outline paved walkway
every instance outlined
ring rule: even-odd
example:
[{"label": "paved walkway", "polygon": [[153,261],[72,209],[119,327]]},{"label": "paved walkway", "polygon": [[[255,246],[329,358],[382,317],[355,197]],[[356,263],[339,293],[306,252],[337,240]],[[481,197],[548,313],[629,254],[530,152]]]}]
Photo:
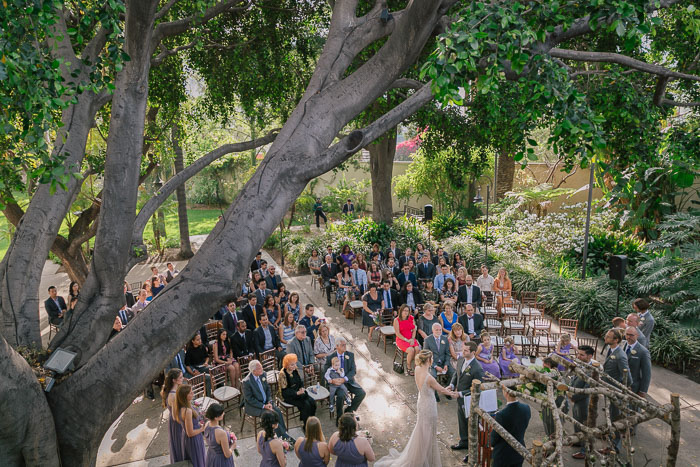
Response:
[{"label": "paved walkway", "polygon": [[[311,303],[315,305],[317,315],[326,317],[334,335],[343,335],[349,342],[349,349],[355,353],[358,370],[357,380],[368,394],[358,412],[362,429],[368,429],[373,434],[375,451],[379,457],[386,454],[390,448],[402,449],[409,437],[416,418],[415,410],[417,394],[413,378],[392,372],[393,347],[389,346],[386,355],[376,341],[368,344],[366,332],[361,334],[360,319],[354,324],[342,316],[336,309],[328,309],[318,289],[312,289],[310,276],[283,277],[288,290],[299,291],[302,304]],[[115,422],[103,439],[98,455],[97,466],[159,466],[168,464],[167,411],[162,410],[158,395],[155,402],[138,398]],[[671,392],[681,393],[682,409],[682,438],[678,466],[697,466],[699,449],[691,447],[700,445],[700,386],[684,377],[655,365],[649,396],[659,403],[668,403]],[[637,465],[658,465],[663,463],[670,430],[665,423],[655,420],[641,425],[633,442],[636,449],[635,459]],[[438,438],[444,467],[461,465],[461,456],[452,452],[448,447],[457,441],[456,402],[443,399],[438,406],[439,415]],[[236,409],[227,413],[225,422],[238,434],[241,457],[236,459],[236,466],[253,466],[259,463],[251,427],[247,425],[240,431],[240,419]],[[59,294],[66,294],[68,286],[67,275],[56,273],[57,266],[49,262],[42,277],[41,290],[45,290],[51,283],[59,288]],[[526,437],[526,445],[530,447],[533,439],[544,439],[544,431],[538,413],[534,411]],[[137,265],[127,276],[127,282],[141,281],[149,277],[151,263]],[[321,405],[317,411],[327,438],[336,430],[325,405]],[[574,461],[570,456],[575,448],[565,448],[565,465],[583,465],[583,461]],[[289,466],[298,466],[295,454],[287,455]],[[297,421],[292,436],[299,436],[301,432]],[[196,244],[201,244],[204,236],[193,238]],[[184,267],[185,262],[175,262],[179,270]],[[161,270],[165,270],[165,263],[155,263]],[[272,257],[264,253],[264,258],[273,263]]]}]

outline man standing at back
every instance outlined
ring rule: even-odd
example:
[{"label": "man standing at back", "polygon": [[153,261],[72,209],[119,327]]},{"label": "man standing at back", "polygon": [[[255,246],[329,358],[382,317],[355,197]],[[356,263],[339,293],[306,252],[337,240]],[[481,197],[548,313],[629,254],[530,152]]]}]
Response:
[{"label": "man standing at back", "polygon": [[354,205],[351,200],[352,199],[348,199],[346,203],[344,204],[342,209],[343,215],[347,215],[354,216],[355,209]]},{"label": "man standing at back", "polygon": [[[507,403],[505,407],[499,411],[494,417],[496,421],[522,445],[524,445],[524,436],[528,426],[531,415],[530,406],[519,401],[507,391],[506,387],[502,385],[503,393]],[[493,449],[492,457],[493,461],[492,467],[519,467],[523,465],[524,460],[522,456],[514,449],[494,430],[491,432],[490,443]]]}]

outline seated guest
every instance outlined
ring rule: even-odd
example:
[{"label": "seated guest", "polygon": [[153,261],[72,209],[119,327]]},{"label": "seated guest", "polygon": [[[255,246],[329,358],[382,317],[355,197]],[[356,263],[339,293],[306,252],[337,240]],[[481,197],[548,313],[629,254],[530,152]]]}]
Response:
[{"label": "seated guest", "polygon": [[[257,360],[252,360],[249,364],[249,375],[244,378],[242,383],[244,402],[244,409],[246,414],[257,417],[263,416],[263,426],[264,428],[265,417],[264,412],[269,411],[275,415],[277,419],[277,426],[274,431],[281,439],[291,439],[287,433],[283,415],[279,409],[274,405],[274,401],[262,364]],[[269,436],[272,437],[272,432]]]},{"label": "seated guest", "polygon": [[108,340],[112,338],[120,332],[123,328],[123,326],[121,320],[117,315],[113,324],[113,326],[109,336]]},{"label": "seated guest", "polygon": [[269,273],[265,279],[268,288],[275,294],[278,292],[279,286],[282,282],[281,276],[276,273],[276,268],[274,265],[270,265],[268,268]]},{"label": "seated guest", "polygon": [[516,378],[520,375],[513,371],[511,371],[509,367],[511,363],[515,363],[520,364],[520,359],[516,355],[516,348],[512,337],[505,337],[503,341],[503,347],[501,350],[499,357],[499,366],[501,370],[502,378]]},{"label": "seated guest", "polygon": [[63,323],[64,314],[67,310],[66,303],[62,297],[58,296],[56,287],[51,285],[48,289],[49,294],[49,298],[44,302],[46,311],[49,317],[49,322],[54,325],[59,325]]},{"label": "seated guest", "polygon": [[458,299],[459,292],[453,279],[449,278],[444,282],[444,284],[440,294],[440,299],[442,303],[456,303]]},{"label": "seated guest", "polygon": [[424,339],[432,334],[432,325],[436,323],[440,323],[440,318],[435,315],[435,308],[433,304],[429,303],[424,306],[423,310],[423,314],[418,321],[417,338],[422,347],[424,344]]},{"label": "seated guest", "polygon": [[275,297],[272,295],[267,295],[263,302],[263,312],[267,315],[268,319],[273,327],[277,327],[281,319],[279,305],[275,303]]},{"label": "seated guest", "polygon": [[326,293],[327,302],[328,306],[332,306],[331,301],[331,297],[332,289],[333,285],[337,285],[338,281],[337,277],[339,272],[339,270],[336,264],[332,262],[332,257],[330,254],[325,256],[325,263],[321,267],[321,276],[323,280]]},{"label": "seated guest", "polygon": [[390,246],[386,251],[384,257],[387,261],[391,255],[395,260],[399,255],[400,253],[397,247],[397,244],[395,240],[391,240],[390,242]]},{"label": "seated guest", "polygon": [[[394,290],[389,288],[389,282],[385,280],[384,288],[380,294],[377,285],[373,283],[369,285],[369,291],[363,296],[362,325],[369,327],[369,332],[370,340],[375,327],[378,315],[384,307],[387,300],[391,301],[391,294]],[[383,299],[382,293],[387,294]]]},{"label": "seated guest", "polygon": [[227,331],[230,341],[238,330],[238,324],[239,318],[236,309],[236,302],[232,300],[225,305],[224,310],[222,321],[223,328]]},{"label": "seated guest", "polygon": [[[69,292],[66,298],[65,302],[69,303],[72,299],[78,299],[78,298],[80,294],[80,286],[77,281],[72,281],[69,286]],[[128,288],[128,285],[125,280],[125,284]]]},{"label": "seated guest", "polygon": [[432,263],[437,265],[441,263],[440,262],[444,260],[446,265],[447,263],[449,267],[449,256],[441,247],[437,247],[436,253],[431,259]]},{"label": "seated guest", "polygon": [[[159,279],[159,283],[164,285],[166,281],[164,275],[160,273],[159,272],[158,268],[155,266],[153,266],[149,269],[151,269],[151,285],[153,285],[152,280],[153,275]],[[153,295],[156,296],[155,292]]]},{"label": "seated guest", "polygon": [[349,301],[354,300],[354,296],[356,292],[357,288],[355,285],[353,278],[350,273],[350,266],[344,263],[341,267],[341,271],[337,276],[337,282],[338,286],[336,292],[336,302],[343,301],[343,308],[344,311]]},{"label": "seated guest", "polygon": [[[576,352],[576,346],[572,344],[571,336],[567,333],[562,333],[553,353],[556,354],[569,361],[573,361],[572,360],[571,354]],[[563,365],[558,365],[557,369],[564,372],[565,368]]]},{"label": "seated guest", "polygon": [[314,416],[316,412],[316,402],[306,392],[303,377],[295,354],[289,353],[283,358],[282,369],[279,373],[278,382],[284,402],[292,405],[298,408],[300,412],[300,419],[305,430],[306,421],[310,416]]},{"label": "seated guest", "polygon": [[416,338],[417,327],[408,305],[405,304],[400,307],[397,317],[393,321],[393,326],[396,338],[396,344],[399,349],[406,353],[407,369],[407,373],[413,377],[414,372],[413,368],[416,353],[419,348],[418,342]]},{"label": "seated guest", "polygon": [[262,252],[258,251],[251,265],[250,270],[251,268],[251,273],[253,273],[257,271],[261,268],[262,264]]},{"label": "seated guest", "polygon": [[166,265],[165,284],[169,283],[181,272],[177,269],[173,267],[175,266],[170,262],[169,261]]},{"label": "seated guest", "polygon": [[201,336],[198,332],[190,341],[187,346],[185,357],[186,372],[195,376],[203,373],[207,373],[209,368],[209,358],[207,349],[205,345],[203,345]]},{"label": "seated guest", "polygon": [[[138,313],[144,309],[148,305],[147,294],[146,290],[142,289],[139,292],[138,298],[131,308],[135,313]],[[128,302],[127,305],[128,307]]]},{"label": "seated guest", "polygon": [[351,266],[351,262],[356,258],[355,254],[350,249],[349,245],[346,244],[342,246],[341,251],[340,257],[342,258],[343,262],[349,266]]},{"label": "seated guest", "polygon": [[368,285],[368,279],[366,271],[359,267],[359,261],[355,260],[352,263],[352,268],[350,272],[353,279],[354,284],[358,292],[357,296],[361,296],[367,289]]},{"label": "seated guest", "polygon": [[650,343],[650,339],[655,323],[654,317],[649,310],[649,303],[646,299],[638,298],[633,301],[632,306],[635,312],[639,314],[639,329],[646,338],[647,343]]},{"label": "seated guest", "polygon": [[371,251],[370,256],[375,255],[376,255],[376,260],[379,264],[380,263],[384,260],[385,257],[383,253],[381,252],[380,247],[378,243],[374,243],[372,246],[372,250]]},{"label": "seated guest", "polygon": [[349,407],[352,403],[352,399],[348,390],[344,383],[337,384],[340,380],[344,381],[345,376],[344,371],[341,367],[340,361],[338,357],[334,357],[332,360],[332,366],[326,370],[324,377],[327,383],[329,392],[329,410],[332,414],[335,410],[334,402],[336,399],[336,393],[341,392],[345,398],[345,402]]},{"label": "seated guest", "polygon": [[146,293],[146,298],[147,302],[151,302],[154,297],[151,291],[151,286],[150,279],[144,282],[142,286],[142,291],[143,289]]},{"label": "seated guest", "polygon": [[477,309],[481,308],[481,303],[482,299],[481,295],[481,291],[477,285],[473,285],[473,279],[471,275],[466,275],[465,280],[465,284],[459,287],[458,302],[464,304],[471,304]]},{"label": "seated guest", "polygon": [[442,290],[446,280],[451,279],[454,283],[455,279],[451,273],[450,275],[448,266],[443,264],[440,268],[440,273],[436,275],[433,281],[434,288],[437,290]]},{"label": "seated guest", "polygon": [[461,253],[455,252],[453,255],[452,266],[453,270],[458,271],[462,268],[465,268],[465,263],[460,254]]},{"label": "seated guest", "polygon": [[325,363],[326,358],[335,348],[335,338],[330,333],[330,329],[327,324],[321,323],[318,328],[317,333],[318,334],[314,342],[314,355],[317,361],[322,364]]},{"label": "seated guest", "polygon": [[438,303],[440,299],[440,295],[439,291],[435,289],[432,281],[425,282],[423,291],[421,292],[423,300],[427,303],[430,302],[434,304]]},{"label": "seated guest", "polygon": [[243,309],[241,315],[242,319],[246,321],[248,329],[255,330],[259,325],[260,319],[264,314],[262,306],[257,303],[257,296],[254,292],[248,295],[248,303]]},{"label": "seated guest", "polygon": [[403,265],[402,272],[396,277],[401,288],[407,282],[411,282],[417,289],[418,285],[417,280],[415,274],[412,272],[410,272],[410,262]]},{"label": "seated guest", "polygon": [[394,258],[390,257],[387,261],[385,265],[384,264],[383,272],[386,279],[387,272],[390,272],[394,277],[398,275],[401,271],[401,269],[397,266]]},{"label": "seated guest", "polygon": [[418,261],[420,261],[422,257],[426,255],[430,257],[430,251],[425,249],[424,245],[420,242],[419,241],[416,245],[416,250],[414,254],[414,258]]},{"label": "seated guest", "polygon": [[[507,403],[494,417],[496,422],[498,423],[520,443],[524,445],[524,435],[527,429],[531,415],[530,408],[528,405],[518,401],[516,397],[512,395],[507,391],[505,386],[502,386],[503,390],[503,394]],[[524,460],[522,456],[515,450],[494,430],[490,436],[490,444],[493,448],[493,467],[517,467],[522,466]]]},{"label": "seated guest", "polygon": [[117,313],[122,323],[122,326],[125,327],[129,324],[134,317],[135,316],[134,312],[125,305],[124,304]]},{"label": "seated guest", "polygon": [[481,342],[477,347],[475,358],[479,361],[484,371],[489,373],[497,378],[501,378],[500,367],[493,354],[494,352],[494,347],[491,342],[491,336],[487,333],[481,333]]},{"label": "seated guest", "polygon": [[456,369],[457,362],[463,355],[464,344],[469,340],[460,323],[455,323],[448,335],[448,342],[450,346],[450,363],[453,369]]},{"label": "seated guest", "polygon": [[[256,270],[256,271],[252,273],[250,282],[251,286],[249,293],[251,293],[257,290],[259,286],[261,278],[262,279],[264,279],[262,275],[259,270]],[[267,287],[265,283],[265,285],[265,290]]]},{"label": "seated guest", "polygon": [[489,271],[487,265],[482,265],[481,270],[482,274],[477,278],[476,283],[483,295],[489,298],[491,297],[493,292],[494,278],[489,275]]},{"label": "seated guest", "polygon": [[260,269],[258,271],[260,274],[261,278],[266,279],[269,273],[268,268],[268,264],[266,260],[262,260]]},{"label": "seated guest", "polygon": [[[354,395],[351,406],[346,409],[346,412],[355,412],[365,398],[366,394],[360,385],[355,381],[356,367],[353,353],[346,350],[347,344],[346,339],[341,336],[336,339],[336,350],[327,356],[322,375],[332,366],[332,358],[337,357],[340,361],[341,367],[345,373],[345,377],[332,380],[333,384],[345,384],[349,392]],[[335,402],[336,410],[336,421],[341,417],[343,410],[343,400],[341,394],[337,393]]]},{"label": "seated guest", "polygon": [[299,370],[302,372],[305,366],[315,363],[315,358],[313,352],[313,348],[310,340],[306,335],[306,328],[302,325],[297,325],[295,332],[295,337],[290,340],[286,347],[287,356],[293,354]]},{"label": "seated guest", "polygon": [[126,303],[128,307],[132,307],[134,304],[136,300],[136,298],[135,294],[138,294],[139,291],[132,291],[132,290],[129,284],[125,281],[124,282],[124,292]]},{"label": "seated guest", "polygon": [[365,260],[365,255],[362,253],[358,253],[356,257],[356,261],[358,262],[358,268],[366,272],[368,268],[367,262]]},{"label": "seated guest", "polygon": [[289,299],[285,305],[286,312],[291,312],[294,316],[294,321],[298,321],[300,317],[300,309],[299,294],[296,292],[292,292],[289,297]]},{"label": "seated guest", "polygon": [[305,315],[299,320],[299,324],[304,326],[307,331],[307,336],[311,341],[313,346],[316,331],[320,322],[318,317],[314,316],[314,309],[313,304],[307,304],[305,307]]},{"label": "seated guest", "polygon": [[418,264],[418,281],[428,281],[432,282],[437,272],[434,264],[430,262],[428,255],[423,255],[423,256]]},{"label": "seated guest", "polygon": [[356,435],[357,423],[355,419],[352,415],[348,414],[339,418],[337,423],[338,431],[332,434],[329,440],[330,453],[338,457],[336,465],[341,466],[367,466],[369,462],[375,462],[376,456],[369,441],[365,437]]},{"label": "seated guest", "polygon": [[187,369],[185,365],[185,360],[186,356],[185,349],[181,348],[175,355],[172,360],[168,365],[165,370],[167,371],[171,369],[175,369],[180,370],[185,378],[191,378],[193,375],[187,372]]},{"label": "seated guest", "polygon": [[270,324],[267,317],[264,313],[260,318],[260,326],[253,332],[255,344],[256,353],[258,357],[265,352],[274,349],[278,360],[280,362],[285,353],[283,348],[280,343],[278,335],[275,329]]},{"label": "seated guest", "polygon": [[165,288],[165,285],[161,282],[159,277],[154,275],[151,279],[151,292],[154,298],[159,293]]},{"label": "seated guest", "polygon": [[288,301],[290,296],[290,292],[286,290],[286,285],[283,283],[279,283],[278,286],[278,290],[276,294],[275,293],[275,297],[279,299],[279,304],[282,308]]},{"label": "seated guest", "polygon": [[466,277],[468,274],[467,269],[463,267],[458,269],[457,268],[454,273],[456,277],[456,282],[458,289],[462,286],[466,284]]},{"label": "seated guest", "polygon": [[441,324],[445,335],[449,333],[452,327],[458,320],[458,315],[454,311],[454,306],[452,302],[448,300],[443,306],[443,310],[440,316],[441,320]]},{"label": "seated guest", "polygon": [[287,312],[284,317],[279,327],[279,336],[281,344],[285,347],[291,342],[295,335],[296,323],[294,316],[291,312]]},{"label": "seated guest", "polygon": [[267,287],[267,283],[266,279],[260,279],[258,282],[258,287],[255,292],[257,298],[260,305],[264,304],[265,298],[273,295],[273,291]]},{"label": "seated guest", "polygon": [[315,275],[320,275],[320,270],[322,263],[322,261],[317,250],[313,249],[309,258],[307,262],[307,266],[308,266],[310,271]]},{"label": "seated guest", "polygon": [[418,305],[422,305],[424,302],[421,294],[417,287],[416,287],[409,281],[404,284],[404,285],[400,293],[400,299],[402,304],[408,305],[412,314],[415,314],[416,309]]},{"label": "seated guest", "polygon": [[408,260],[414,260],[415,258],[412,253],[412,252],[411,248],[406,248],[404,254],[405,255],[400,256],[398,265],[401,270],[404,268],[402,267],[410,261]]},{"label": "seated guest", "polygon": [[237,331],[230,337],[232,353],[237,358],[254,355],[256,350],[255,343],[255,338],[252,331],[247,329],[247,323],[243,320],[238,320]]},{"label": "seated guest", "polygon": [[369,265],[369,269],[367,273],[369,277],[368,276],[368,281],[377,284],[381,283],[382,277],[382,273],[377,262],[371,262]]},{"label": "seated guest", "polygon": [[[438,322],[432,325],[432,335],[424,339],[424,348],[433,352],[433,359],[432,366],[430,370],[431,375],[436,379],[441,375],[446,374],[449,382],[452,378],[453,373],[454,375],[454,370],[450,364],[450,346],[447,338],[443,333],[442,327]],[[439,402],[439,398],[436,392],[435,397]]]},{"label": "seated guest", "polygon": [[494,280],[493,289],[496,293],[497,301],[496,307],[500,314],[500,312],[504,305],[504,304],[511,300],[512,283],[505,268],[503,267],[499,269],[497,277]]},{"label": "seated guest", "polygon": [[226,369],[229,376],[229,380],[234,387],[237,387],[241,376],[240,367],[238,363],[233,356],[231,347],[229,341],[227,330],[222,328],[218,330],[217,339],[212,347],[213,347],[213,363],[216,365],[226,365]]},{"label": "seated guest", "polygon": [[459,317],[459,322],[465,330],[465,332],[471,340],[479,340],[480,334],[484,331],[483,316],[480,314],[475,314],[473,305],[467,304],[465,307],[465,313]]},{"label": "seated guest", "polygon": [[385,280],[388,280],[390,284],[391,289],[397,291],[397,293],[400,289],[400,286],[398,281],[393,273],[387,270],[385,274]]}]

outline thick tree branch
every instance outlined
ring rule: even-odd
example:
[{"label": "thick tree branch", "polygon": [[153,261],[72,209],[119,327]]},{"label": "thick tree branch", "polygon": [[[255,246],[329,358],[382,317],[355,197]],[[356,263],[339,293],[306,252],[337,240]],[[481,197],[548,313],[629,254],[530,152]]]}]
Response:
[{"label": "thick tree branch", "polygon": [[201,157],[187,167],[181,172],[169,179],[163,186],[143,207],[138,214],[134,223],[133,234],[132,238],[135,245],[140,245],[142,242],[142,235],[149,219],[169,196],[174,192],[176,188],[216,160],[227,154],[245,151],[273,142],[277,135],[277,131],[272,131],[265,136],[251,141],[224,145],[212,151]]},{"label": "thick tree branch", "polygon": [[203,14],[194,14],[182,19],[170,22],[161,23],[156,26],[153,35],[152,45],[151,45],[153,51],[164,38],[181,34],[192,28],[205,23],[222,13],[228,11],[242,11],[248,9],[251,4],[251,0],[230,0],[220,2],[203,12]]},{"label": "thick tree branch", "polygon": [[421,89],[425,84],[415,79],[405,78],[398,78],[390,87],[390,89],[412,89],[417,90]]},{"label": "thick tree branch", "polygon": [[108,35],[110,31],[103,26],[99,29],[95,35],[88,43],[83,51],[81,55],[81,59],[94,63],[99,54],[102,50],[106,44]]},{"label": "thick tree branch", "polygon": [[71,75],[72,68],[76,68],[81,69],[81,63],[76,55],[68,34],[65,18],[65,6],[58,16],[55,22],[51,25],[49,34],[47,40],[50,50],[51,56],[62,61],[60,67],[62,79],[66,82],[71,82],[75,80]]},{"label": "thick tree branch", "polygon": [[651,74],[669,78],[700,81],[700,76],[677,72],[661,66],[644,62],[624,55],[608,52],[600,52],[580,51],[556,48],[552,48],[548,53],[553,57],[569,60],[585,62],[614,63]]},{"label": "thick tree branch", "polygon": [[700,107],[700,102],[680,102],[668,99],[664,99],[661,101],[661,105],[671,106],[682,107]]},{"label": "thick tree branch", "polygon": [[671,77],[665,76],[659,76],[658,79],[657,84],[653,98],[654,104],[658,106],[662,105],[662,102],[664,98],[667,85]]}]

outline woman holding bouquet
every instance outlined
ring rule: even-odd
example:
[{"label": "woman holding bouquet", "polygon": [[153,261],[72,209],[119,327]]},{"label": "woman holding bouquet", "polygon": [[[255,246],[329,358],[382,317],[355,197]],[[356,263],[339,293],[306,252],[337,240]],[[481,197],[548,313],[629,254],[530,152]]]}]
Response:
[{"label": "woman holding bouquet", "polygon": [[224,416],[224,408],[221,404],[215,403],[210,405],[206,412],[206,417],[209,421],[204,432],[204,437],[208,446],[206,457],[206,467],[234,467],[233,453],[232,450],[236,448],[236,439],[231,433],[220,426]]},{"label": "woman holding bouquet", "polygon": [[175,406],[176,410],[177,420],[183,427],[183,440],[182,444],[184,453],[184,460],[188,460],[192,463],[193,467],[205,467],[205,451],[203,435],[206,425],[200,426],[199,419],[201,415],[192,408],[191,403],[193,396],[192,387],[188,384],[183,384],[178,387],[176,394],[176,402]]},{"label": "woman holding bouquet", "polygon": [[274,431],[278,425],[278,417],[276,413],[270,410],[266,410],[262,413],[261,420],[261,425],[263,430],[258,433],[257,438],[257,451],[261,454],[262,458],[260,463],[260,467],[286,467],[286,462],[284,442],[280,439],[276,438]]}]

